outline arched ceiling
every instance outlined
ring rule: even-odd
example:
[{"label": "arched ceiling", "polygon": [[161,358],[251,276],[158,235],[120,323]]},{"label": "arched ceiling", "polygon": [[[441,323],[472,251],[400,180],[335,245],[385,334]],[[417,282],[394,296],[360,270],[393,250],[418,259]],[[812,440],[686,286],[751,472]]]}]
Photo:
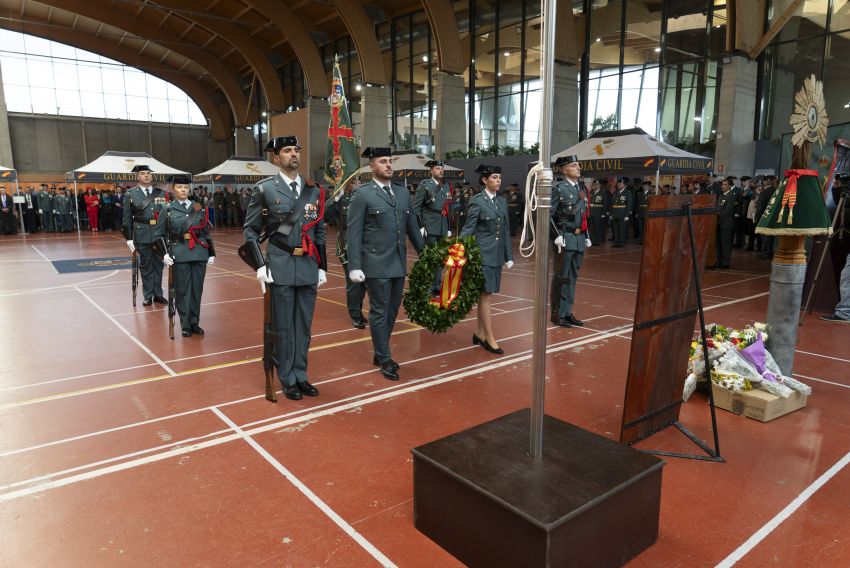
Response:
[{"label": "arched ceiling", "polygon": [[178,83],[173,77],[183,76],[182,84],[192,83],[194,88],[183,87],[215,126],[217,137],[223,131],[257,122],[260,110],[284,111],[293,99],[284,96],[293,89],[280,69],[291,60],[301,64],[308,97],[327,97],[330,83],[320,53],[322,47],[349,36],[356,51],[359,73],[364,83],[383,85],[388,81],[386,55],[380,52],[374,28],[399,16],[424,9],[433,31],[439,66],[452,73],[463,73],[462,46],[455,21],[451,16],[452,1],[444,0],[0,0],[0,25],[94,51]]}]

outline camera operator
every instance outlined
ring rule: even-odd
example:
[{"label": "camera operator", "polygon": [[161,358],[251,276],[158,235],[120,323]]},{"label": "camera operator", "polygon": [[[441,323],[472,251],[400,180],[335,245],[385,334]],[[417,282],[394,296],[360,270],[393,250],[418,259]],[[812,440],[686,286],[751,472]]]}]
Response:
[{"label": "camera operator", "polygon": [[[850,323],[850,254],[848,254],[844,267],[841,272],[839,286],[839,300],[833,314],[821,316],[820,320],[835,322]],[[844,196],[843,211],[835,211],[842,225],[837,230],[850,229],[850,193],[850,174],[844,173],[836,177],[832,189],[834,201],[837,207]]]}]

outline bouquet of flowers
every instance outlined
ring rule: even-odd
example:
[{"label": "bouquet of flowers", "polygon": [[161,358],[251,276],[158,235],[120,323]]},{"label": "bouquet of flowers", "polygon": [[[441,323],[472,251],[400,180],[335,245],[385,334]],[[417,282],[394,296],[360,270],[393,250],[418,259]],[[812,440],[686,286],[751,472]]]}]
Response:
[{"label": "bouquet of flowers", "polygon": [[[708,357],[712,382],[725,389],[737,392],[758,388],[784,398],[788,397],[795,391],[801,392],[807,396],[811,394],[811,387],[793,378],[783,376],[775,361],[765,347],[764,342],[767,338],[766,327],[762,322],[747,326],[742,330],[729,328],[716,324],[706,326]],[[695,340],[691,345],[688,372],[682,399],[687,400],[705,374],[705,361],[701,341]]]}]

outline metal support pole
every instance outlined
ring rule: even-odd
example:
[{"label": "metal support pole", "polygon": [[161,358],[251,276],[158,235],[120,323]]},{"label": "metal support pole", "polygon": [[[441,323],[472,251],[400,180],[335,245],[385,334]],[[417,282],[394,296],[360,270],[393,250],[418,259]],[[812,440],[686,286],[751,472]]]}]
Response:
[{"label": "metal support pole", "polygon": [[530,437],[530,455],[538,459],[543,459],[543,429],[545,393],[547,305],[549,234],[549,214],[553,174],[549,167],[553,105],[553,87],[556,13],[555,8],[556,0],[541,0],[542,28],[542,55],[541,60],[542,96],[542,107],[540,117],[540,138],[539,161],[543,169],[537,175],[537,198],[535,274],[533,323],[532,394]]}]

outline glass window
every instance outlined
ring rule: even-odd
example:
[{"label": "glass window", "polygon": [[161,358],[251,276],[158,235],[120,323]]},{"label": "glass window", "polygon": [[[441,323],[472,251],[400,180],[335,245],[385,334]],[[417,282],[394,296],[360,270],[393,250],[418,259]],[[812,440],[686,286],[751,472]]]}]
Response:
[{"label": "glass window", "polygon": [[[781,42],[823,34],[826,30],[826,24],[828,5],[827,0],[805,0],[795,11],[793,16],[788,20],[778,35],[777,40]],[[769,26],[784,14],[792,0],[771,0],[768,12]]]},{"label": "glass window", "polygon": [[56,95],[57,107],[56,112],[61,115],[80,116],[82,113],[82,106],[80,100],[80,92],[75,89],[62,89],[56,88]]},{"label": "glass window", "polygon": [[33,112],[38,114],[42,113],[47,114],[56,114],[57,108],[55,93],[54,88],[35,87],[31,87],[30,90],[31,103]]},{"label": "glass window", "polygon": [[147,95],[145,74],[141,72],[125,68],[124,71],[124,77],[125,91],[128,96],[143,97]]},{"label": "glass window", "polygon": [[170,118],[169,116],[168,99],[155,98],[151,97],[148,100],[149,113],[151,121],[160,122],[169,122]]},{"label": "glass window", "polygon": [[128,117],[131,120],[148,121],[150,117],[148,110],[148,101],[147,97],[141,96],[132,96],[128,95],[126,98],[127,111]]},{"label": "glass window", "polygon": [[833,11],[830,24],[831,31],[837,31],[850,29],[850,0],[833,0]]},{"label": "glass window", "polygon": [[30,85],[36,87],[53,87],[54,83],[53,76],[53,70],[51,61],[39,59],[28,59],[28,75]]},{"label": "glass window", "polygon": [[101,68],[102,80],[102,86],[103,92],[108,94],[123,95],[125,94],[124,76],[121,68],[116,68],[109,66],[104,66]]},{"label": "glass window", "polygon": [[25,47],[25,52],[30,55],[38,55],[51,56],[51,42],[45,39],[38,37],[26,35],[24,39]]},{"label": "glass window", "polygon": [[4,54],[2,57],[2,72],[4,85],[23,85],[25,86],[29,84],[28,75],[28,69],[26,60],[17,56]]},{"label": "glass window", "polygon": [[78,90],[79,88],[79,83],[76,64],[55,61],[53,65],[53,76],[55,87],[60,88]]},{"label": "glass window", "polygon": [[86,117],[104,117],[105,115],[103,97],[101,93],[88,92],[90,93],[82,92],[81,97],[82,114]]},{"label": "glass window", "polygon": [[11,112],[32,112],[30,98],[29,87],[17,85],[4,85],[4,91],[7,110]]},{"label": "glass window", "polygon": [[124,95],[109,94],[105,93],[103,96],[106,114],[106,118],[115,119],[127,119],[126,99]]}]

